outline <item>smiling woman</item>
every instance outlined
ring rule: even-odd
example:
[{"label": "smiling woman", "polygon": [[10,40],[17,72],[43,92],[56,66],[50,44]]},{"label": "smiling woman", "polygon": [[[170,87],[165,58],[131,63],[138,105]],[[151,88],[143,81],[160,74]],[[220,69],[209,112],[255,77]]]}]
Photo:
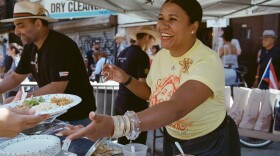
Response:
[{"label": "smiling woman", "polygon": [[[177,142],[182,146],[183,153],[195,155],[211,155],[240,156],[239,136],[236,125],[232,119],[226,115],[224,103],[224,71],[222,63],[216,52],[206,46],[195,36],[202,19],[202,9],[197,0],[167,0],[162,6],[158,19],[157,30],[159,34],[163,49],[159,51],[155,57],[145,82],[132,77],[123,70],[113,65],[105,65],[102,71],[110,73],[106,80],[110,79],[122,83],[127,83],[124,87],[137,96],[150,101],[150,107],[140,112],[136,112],[127,111],[123,116],[104,116],[98,115],[93,112],[89,116],[92,122],[89,126],[80,130],[72,129],[61,133],[66,134],[75,133],[68,137],[72,139],[85,136],[92,139],[110,136],[116,138],[124,136],[130,139],[135,139],[141,132],[164,127],[166,131],[164,135],[166,140],[172,145],[173,153],[162,152],[167,155],[178,155],[180,152],[174,143]],[[166,149],[165,145],[162,149]]]}]

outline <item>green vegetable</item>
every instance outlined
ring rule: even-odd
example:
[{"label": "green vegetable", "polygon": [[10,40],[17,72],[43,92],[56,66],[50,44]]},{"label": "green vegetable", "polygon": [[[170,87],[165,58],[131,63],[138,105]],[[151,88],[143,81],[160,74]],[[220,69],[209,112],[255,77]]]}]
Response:
[{"label": "green vegetable", "polygon": [[34,106],[38,105],[43,102],[46,101],[41,97],[37,98],[33,98],[33,97],[29,100],[25,100],[24,103],[30,106]]}]

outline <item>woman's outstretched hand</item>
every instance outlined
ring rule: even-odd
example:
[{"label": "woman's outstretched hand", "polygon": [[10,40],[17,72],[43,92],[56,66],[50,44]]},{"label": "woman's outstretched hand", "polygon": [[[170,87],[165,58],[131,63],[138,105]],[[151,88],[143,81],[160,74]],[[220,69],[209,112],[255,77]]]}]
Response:
[{"label": "woman's outstretched hand", "polygon": [[96,114],[93,112],[92,111],[89,115],[89,119],[92,121],[89,125],[85,127],[81,126],[69,126],[67,130],[62,131],[57,134],[59,136],[68,136],[67,138],[71,140],[84,137],[88,138],[91,140],[96,140],[100,138],[112,136],[114,131],[114,125],[112,117],[107,115],[100,115]]},{"label": "woman's outstretched hand", "polygon": [[129,75],[124,71],[120,68],[114,65],[109,64],[105,64],[103,67],[102,74],[104,77],[105,81],[111,80],[121,83],[123,83],[127,81],[129,77]]}]

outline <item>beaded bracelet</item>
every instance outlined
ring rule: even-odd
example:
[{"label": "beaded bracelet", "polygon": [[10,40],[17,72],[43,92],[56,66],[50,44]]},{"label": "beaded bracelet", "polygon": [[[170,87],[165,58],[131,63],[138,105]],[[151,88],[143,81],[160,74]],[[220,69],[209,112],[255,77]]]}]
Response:
[{"label": "beaded bracelet", "polygon": [[127,139],[131,140],[135,140],[139,135],[141,133],[140,128],[140,120],[138,118],[137,114],[133,111],[128,111],[124,114],[128,116],[130,123],[130,132],[127,136],[126,134]]}]

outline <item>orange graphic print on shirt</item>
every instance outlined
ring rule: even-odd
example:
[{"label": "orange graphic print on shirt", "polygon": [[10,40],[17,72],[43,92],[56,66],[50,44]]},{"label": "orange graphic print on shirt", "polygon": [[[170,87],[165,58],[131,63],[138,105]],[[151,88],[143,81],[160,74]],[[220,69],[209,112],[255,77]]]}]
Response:
[{"label": "orange graphic print on shirt", "polygon": [[155,90],[151,95],[150,98],[150,102],[152,106],[158,103],[169,100],[170,98],[179,86],[180,85],[180,81],[179,77],[178,77],[174,75],[171,75],[163,79],[159,79],[157,82]]},{"label": "orange graphic print on shirt", "polygon": [[[180,79],[178,76],[174,75],[170,75],[167,77],[162,79],[158,79],[155,90],[152,93],[150,97],[150,104],[153,106],[161,102],[169,100],[173,94],[177,89],[180,85]],[[182,118],[180,120],[176,121],[169,125],[171,127],[179,131],[184,131],[188,129],[188,127],[190,127],[192,126],[192,122],[188,121],[190,119]]]},{"label": "orange graphic print on shirt", "polygon": [[190,119],[186,118],[188,119],[182,118],[180,119],[179,120],[174,122],[169,125],[171,127],[175,129],[180,131],[184,131],[188,130],[188,128],[192,126],[192,122],[187,121],[191,119],[189,118]]}]

